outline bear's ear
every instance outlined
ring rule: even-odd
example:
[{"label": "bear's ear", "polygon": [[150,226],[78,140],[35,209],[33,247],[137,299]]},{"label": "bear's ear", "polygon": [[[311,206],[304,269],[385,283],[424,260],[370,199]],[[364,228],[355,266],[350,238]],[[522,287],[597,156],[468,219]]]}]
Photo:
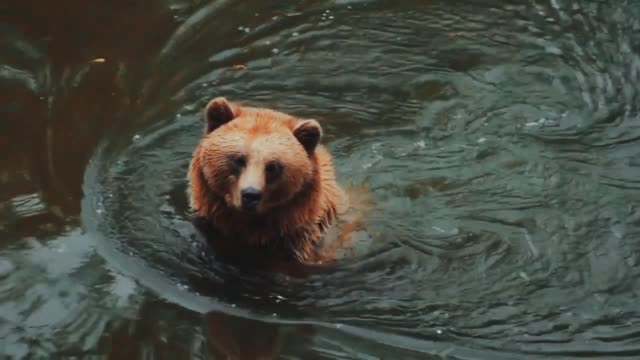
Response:
[{"label": "bear's ear", "polygon": [[205,133],[207,134],[237,117],[237,110],[235,106],[227,101],[224,97],[217,97],[210,101],[205,108],[205,120],[206,124],[205,129]]},{"label": "bear's ear", "polygon": [[308,120],[304,120],[299,122],[293,130],[293,134],[298,140],[302,145],[308,153],[312,153],[315,149],[319,142],[322,135],[322,129],[319,123],[316,120],[310,119]]}]

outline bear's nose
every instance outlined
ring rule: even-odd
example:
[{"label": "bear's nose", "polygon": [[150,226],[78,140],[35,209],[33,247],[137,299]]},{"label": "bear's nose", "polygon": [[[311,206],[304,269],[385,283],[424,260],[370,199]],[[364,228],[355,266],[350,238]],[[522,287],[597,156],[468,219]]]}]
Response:
[{"label": "bear's nose", "polygon": [[260,190],[253,187],[242,189],[241,194],[242,208],[246,210],[254,210],[262,197],[262,193]]}]

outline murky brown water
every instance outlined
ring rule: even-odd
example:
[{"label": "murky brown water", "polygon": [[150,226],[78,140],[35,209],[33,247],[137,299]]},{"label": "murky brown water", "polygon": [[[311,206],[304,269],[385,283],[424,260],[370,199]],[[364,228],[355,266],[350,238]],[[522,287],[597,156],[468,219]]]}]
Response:
[{"label": "murky brown water", "polygon": [[[396,358],[409,359],[640,358],[640,123],[637,85],[640,79],[640,5],[631,1],[522,0],[400,1],[56,1],[11,1],[0,4],[0,153],[0,312],[0,355],[16,358],[188,359],[193,358]],[[315,271],[306,281],[242,270],[216,262],[186,217],[185,171],[201,130],[199,111],[210,98],[220,95],[321,120],[342,182],[366,181],[377,202],[368,226],[376,236],[371,247],[336,268]]]}]

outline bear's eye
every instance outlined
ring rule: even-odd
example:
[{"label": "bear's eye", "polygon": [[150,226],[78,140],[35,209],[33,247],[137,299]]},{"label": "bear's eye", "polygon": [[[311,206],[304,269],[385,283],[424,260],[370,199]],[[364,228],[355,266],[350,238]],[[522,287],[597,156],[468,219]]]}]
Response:
[{"label": "bear's eye", "polygon": [[246,159],[244,155],[238,154],[233,155],[229,156],[229,161],[232,166],[237,169],[243,168],[246,164]]},{"label": "bear's eye", "polygon": [[271,161],[266,164],[265,169],[265,174],[267,182],[271,182],[275,180],[281,175],[283,167],[281,163],[277,161]]}]

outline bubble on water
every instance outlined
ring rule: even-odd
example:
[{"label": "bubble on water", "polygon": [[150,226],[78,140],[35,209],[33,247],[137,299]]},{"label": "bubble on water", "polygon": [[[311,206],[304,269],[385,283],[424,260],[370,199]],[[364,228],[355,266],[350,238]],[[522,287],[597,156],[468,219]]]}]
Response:
[{"label": "bubble on water", "polygon": [[177,288],[184,291],[188,290],[188,286],[184,284],[178,283],[177,286]]},{"label": "bubble on water", "polygon": [[132,140],[135,141],[139,140],[141,137],[139,134],[137,134],[133,136]]}]

